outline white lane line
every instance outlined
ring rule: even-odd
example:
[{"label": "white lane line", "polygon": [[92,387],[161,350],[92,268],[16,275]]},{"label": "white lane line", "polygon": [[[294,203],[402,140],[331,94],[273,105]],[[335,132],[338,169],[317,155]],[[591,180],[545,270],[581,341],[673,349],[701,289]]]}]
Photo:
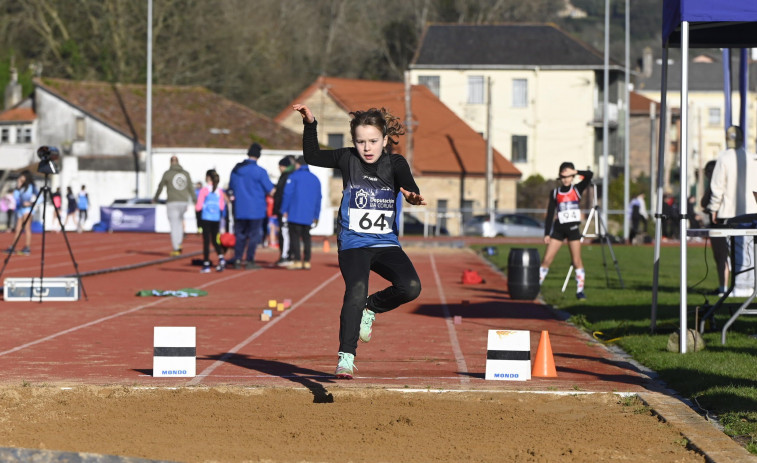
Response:
[{"label": "white lane line", "polygon": [[430,255],[430,260],[442,307],[443,314],[445,318],[450,340],[460,376],[460,382],[467,385],[470,381],[467,365],[459,343],[454,325],[453,320],[450,314],[442,284],[436,265],[433,252]]},{"label": "white lane line", "polygon": [[272,327],[282,320],[315,295],[334,280],[342,274],[337,272],[319,285],[301,299],[295,303],[286,311],[269,322],[246,339],[232,348],[210,366],[206,368],[187,384],[189,385],[197,385],[205,378],[209,376],[214,370],[223,364],[232,356],[247,345],[256,339]]},{"label": "white lane line", "polygon": [[[19,351],[38,344],[43,343],[61,336],[75,332],[88,327],[126,315],[136,312],[143,309],[157,305],[172,298],[162,298],[154,302],[140,305],[131,309],[114,314],[91,321],[56,333],[15,347],[5,351],[0,352],[0,357],[9,354]],[[205,288],[221,282],[227,281],[248,274],[247,272],[241,272],[206,283],[197,287],[200,289]]]}]

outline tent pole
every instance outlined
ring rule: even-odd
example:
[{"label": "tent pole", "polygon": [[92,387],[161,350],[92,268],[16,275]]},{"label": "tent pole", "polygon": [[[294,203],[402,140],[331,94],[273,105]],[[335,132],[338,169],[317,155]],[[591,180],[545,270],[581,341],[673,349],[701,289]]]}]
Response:
[{"label": "tent pole", "polygon": [[731,54],[729,48],[724,48],[722,52],[723,58],[724,91],[725,100],[724,103],[724,129],[726,129],[732,125],[732,109],[731,104],[732,100],[731,79]]},{"label": "tent pole", "polygon": [[660,263],[660,249],[662,238],[662,231],[663,223],[662,219],[663,201],[664,177],[664,168],[666,125],[667,96],[668,48],[667,43],[663,49],[662,60],[661,85],[660,116],[657,157],[657,180],[655,202],[656,202],[655,225],[654,255],[653,274],[653,285],[651,311],[651,321],[650,330],[653,335],[656,331],[658,292],[659,269]]},{"label": "tent pole", "polygon": [[744,143],[746,148],[746,142],[748,139],[748,117],[747,113],[748,87],[748,49],[742,48],[740,51],[740,71],[739,75],[740,105],[740,126],[742,130]]},{"label": "tent pole", "polygon": [[[681,115],[680,158],[680,207],[683,212],[687,204],[688,190],[688,122],[689,112],[688,104],[689,38],[689,21],[682,21],[681,26],[681,75],[681,103],[680,107]],[[686,353],[686,343],[688,335],[687,326],[687,223],[686,213],[682,213],[680,219],[680,333],[679,337],[680,343],[680,353]]]},{"label": "tent pole", "polygon": [[625,100],[624,123],[624,206],[623,234],[624,240],[627,243],[630,235],[630,218],[627,212],[628,206],[630,199],[630,183],[631,179],[630,162],[630,65],[630,0],[626,0],[625,5],[625,83],[624,96]]}]

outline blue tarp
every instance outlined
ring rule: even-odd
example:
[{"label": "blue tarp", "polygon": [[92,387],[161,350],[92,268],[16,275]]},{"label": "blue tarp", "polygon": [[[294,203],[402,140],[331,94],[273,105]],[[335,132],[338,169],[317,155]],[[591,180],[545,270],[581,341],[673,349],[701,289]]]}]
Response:
[{"label": "blue tarp", "polygon": [[681,47],[681,33],[680,26],[682,21],[688,21],[690,25],[690,35],[689,46],[693,48],[744,48],[757,46],[757,15],[757,0],[664,0],[663,7],[663,44],[675,48]]}]

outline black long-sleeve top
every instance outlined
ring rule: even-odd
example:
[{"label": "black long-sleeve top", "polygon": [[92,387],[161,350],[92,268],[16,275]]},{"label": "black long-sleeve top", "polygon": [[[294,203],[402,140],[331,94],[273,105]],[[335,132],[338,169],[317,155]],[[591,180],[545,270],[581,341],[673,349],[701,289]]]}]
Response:
[{"label": "black long-sleeve top", "polygon": [[[555,190],[551,190],[549,198],[549,201],[545,223],[545,236],[548,236],[551,232],[553,224],[556,207],[556,197]],[[571,187],[575,188],[578,192],[581,196],[585,190],[590,184],[593,177],[593,172],[588,170],[583,171],[577,171],[577,175],[581,175],[584,178],[579,182]],[[566,193],[570,190],[571,186],[567,186],[560,185],[557,190],[562,193]]]},{"label": "black long-sleeve top", "polygon": [[[348,160],[350,156],[360,157],[356,149],[352,147],[322,150],[318,142],[317,131],[317,121],[310,123],[303,121],[304,126],[303,135],[303,153],[306,162],[310,165],[328,168],[339,168],[343,175],[343,189],[349,184],[349,175]],[[387,156],[390,160],[394,177],[395,195],[399,192],[399,187],[420,195],[420,191],[414,179],[406,159],[398,154],[389,154],[385,152],[382,156]],[[369,174],[377,174],[379,162],[370,164],[362,162],[363,169]]]}]

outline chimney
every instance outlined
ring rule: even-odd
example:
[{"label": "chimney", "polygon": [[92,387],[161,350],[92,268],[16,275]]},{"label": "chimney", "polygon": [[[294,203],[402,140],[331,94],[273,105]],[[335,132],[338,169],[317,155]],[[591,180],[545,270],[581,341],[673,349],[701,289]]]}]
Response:
[{"label": "chimney", "polygon": [[643,51],[642,66],[642,72],[643,76],[647,78],[651,77],[653,69],[654,61],[651,47],[645,47]]},{"label": "chimney", "polygon": [[21,102],[22,98],[22,88],[18,81],[18,72],[14,66],[11,70],[11,80],[7,85],[5,89],[4,98],[4,109],[6,110],[12,107]]}]

